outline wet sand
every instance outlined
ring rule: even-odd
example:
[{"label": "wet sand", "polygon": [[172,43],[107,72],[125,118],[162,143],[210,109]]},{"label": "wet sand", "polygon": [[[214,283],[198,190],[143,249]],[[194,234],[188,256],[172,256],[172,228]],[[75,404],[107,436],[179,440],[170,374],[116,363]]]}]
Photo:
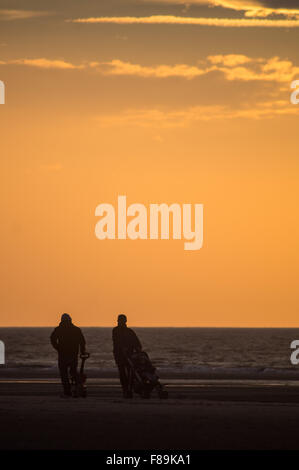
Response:
[{"label": "wet sand", "polygon": [[1,449],[86,449],[90,450],[155,449],[299,449],[298,429],[299,415],[299,383],[226,383],[220,381],[216,383],[173,383],[168,385],[169,400],[161,400],[154,396],[149,400],[137,397],[127,401],[122,398],[119,386],[115,383],[91,381],[89,385],[89,396],[85,399],[63,399],[59,398],[60,386],[57,381],[14,381],[2,380],[0,384],[0,395]]}]

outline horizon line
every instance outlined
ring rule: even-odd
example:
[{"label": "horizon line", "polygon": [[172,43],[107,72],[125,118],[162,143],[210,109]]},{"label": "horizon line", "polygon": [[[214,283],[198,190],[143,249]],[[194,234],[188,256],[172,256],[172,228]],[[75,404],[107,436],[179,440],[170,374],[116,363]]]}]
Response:
[{"label": "horizon line", "polygon": [[[213,328],[224,329],[234,329],[232,328],[239,329],[299,329],[299,325],[297,326],[214,326],[182,326],[177,325],[175,326],[163,325],[165,326],[157,325],[146,326],[136,325],[133,324],[128,326],[130,328],[185,328],[194,329],[199,328],[203,329],[205,328],[209,329]],[[19,326],[13,325],[0,325],[0,328],[53,328],[57,327],[57,324],[53,325],[23,325]],[[114,328],[117,324],[105,326],[101,325],[80,325],[80,328]]]}]

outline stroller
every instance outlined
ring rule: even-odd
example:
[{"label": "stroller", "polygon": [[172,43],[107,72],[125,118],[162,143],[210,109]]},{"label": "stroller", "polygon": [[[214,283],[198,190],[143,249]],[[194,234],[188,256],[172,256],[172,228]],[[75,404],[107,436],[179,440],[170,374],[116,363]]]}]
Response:
[{"label": "stroller", "polygon": [[156,373],[156,369],[152,364],[147,353],[144,351],[139,351],[141,352],[136,352],[127,357],[127,362],[129,366],[130,370],[130,374],[131,388],[135,393],[139,394],[143,398],[150,398],[152,390],[156,389],[158,394],[159,398],[165,399],[168,398],[168,392],[164,388],[164,386],[160,383],[159,378]]}]

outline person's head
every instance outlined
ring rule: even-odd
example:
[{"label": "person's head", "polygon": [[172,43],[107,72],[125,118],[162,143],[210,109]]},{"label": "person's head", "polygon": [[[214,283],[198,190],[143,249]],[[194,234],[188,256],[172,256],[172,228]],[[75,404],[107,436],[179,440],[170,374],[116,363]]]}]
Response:
[{"label": "person's head", "polygon": [[120,326],[126,326],[127,320],[127,319],[126,315],[122,314],[119,314],[121,315],[118,315],[118,319],[117,319],[119,327]]},{"label": "person's head", "polygon": [[61,317],[61,323],[65,325],[73,323],[72,322],[72,320],[69,314],[65,313],[63,313]]}]

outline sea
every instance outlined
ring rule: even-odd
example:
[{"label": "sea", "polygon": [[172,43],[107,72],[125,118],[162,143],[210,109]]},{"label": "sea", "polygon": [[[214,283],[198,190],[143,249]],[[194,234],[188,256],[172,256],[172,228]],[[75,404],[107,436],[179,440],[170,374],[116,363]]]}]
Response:
[{"label": "sea", "polygon": [[[142,343],[143,349],[147,351],[160,377],[182,379],[212,379],[295,380],[299,379],[299,365],[291,365],[290,356],[293,351],[290,347],[292,341],[299,338],[299,329],[285,328],[174,328],[136,328],[134,330]],[[34,377],[49,378],[57,376],[57,353],[52,347],[49,339],[53,328],[19,327],[4,328],[0,327],[0,339],[5,345],[5,364],[0,367],[0,377],[12,377],[23,378]],[[118,377],[112,353],[112,328],[94,327],[82,327],[87,343],[87,349],[91,355],[85,366],[89,377],[101,378]]]}]

